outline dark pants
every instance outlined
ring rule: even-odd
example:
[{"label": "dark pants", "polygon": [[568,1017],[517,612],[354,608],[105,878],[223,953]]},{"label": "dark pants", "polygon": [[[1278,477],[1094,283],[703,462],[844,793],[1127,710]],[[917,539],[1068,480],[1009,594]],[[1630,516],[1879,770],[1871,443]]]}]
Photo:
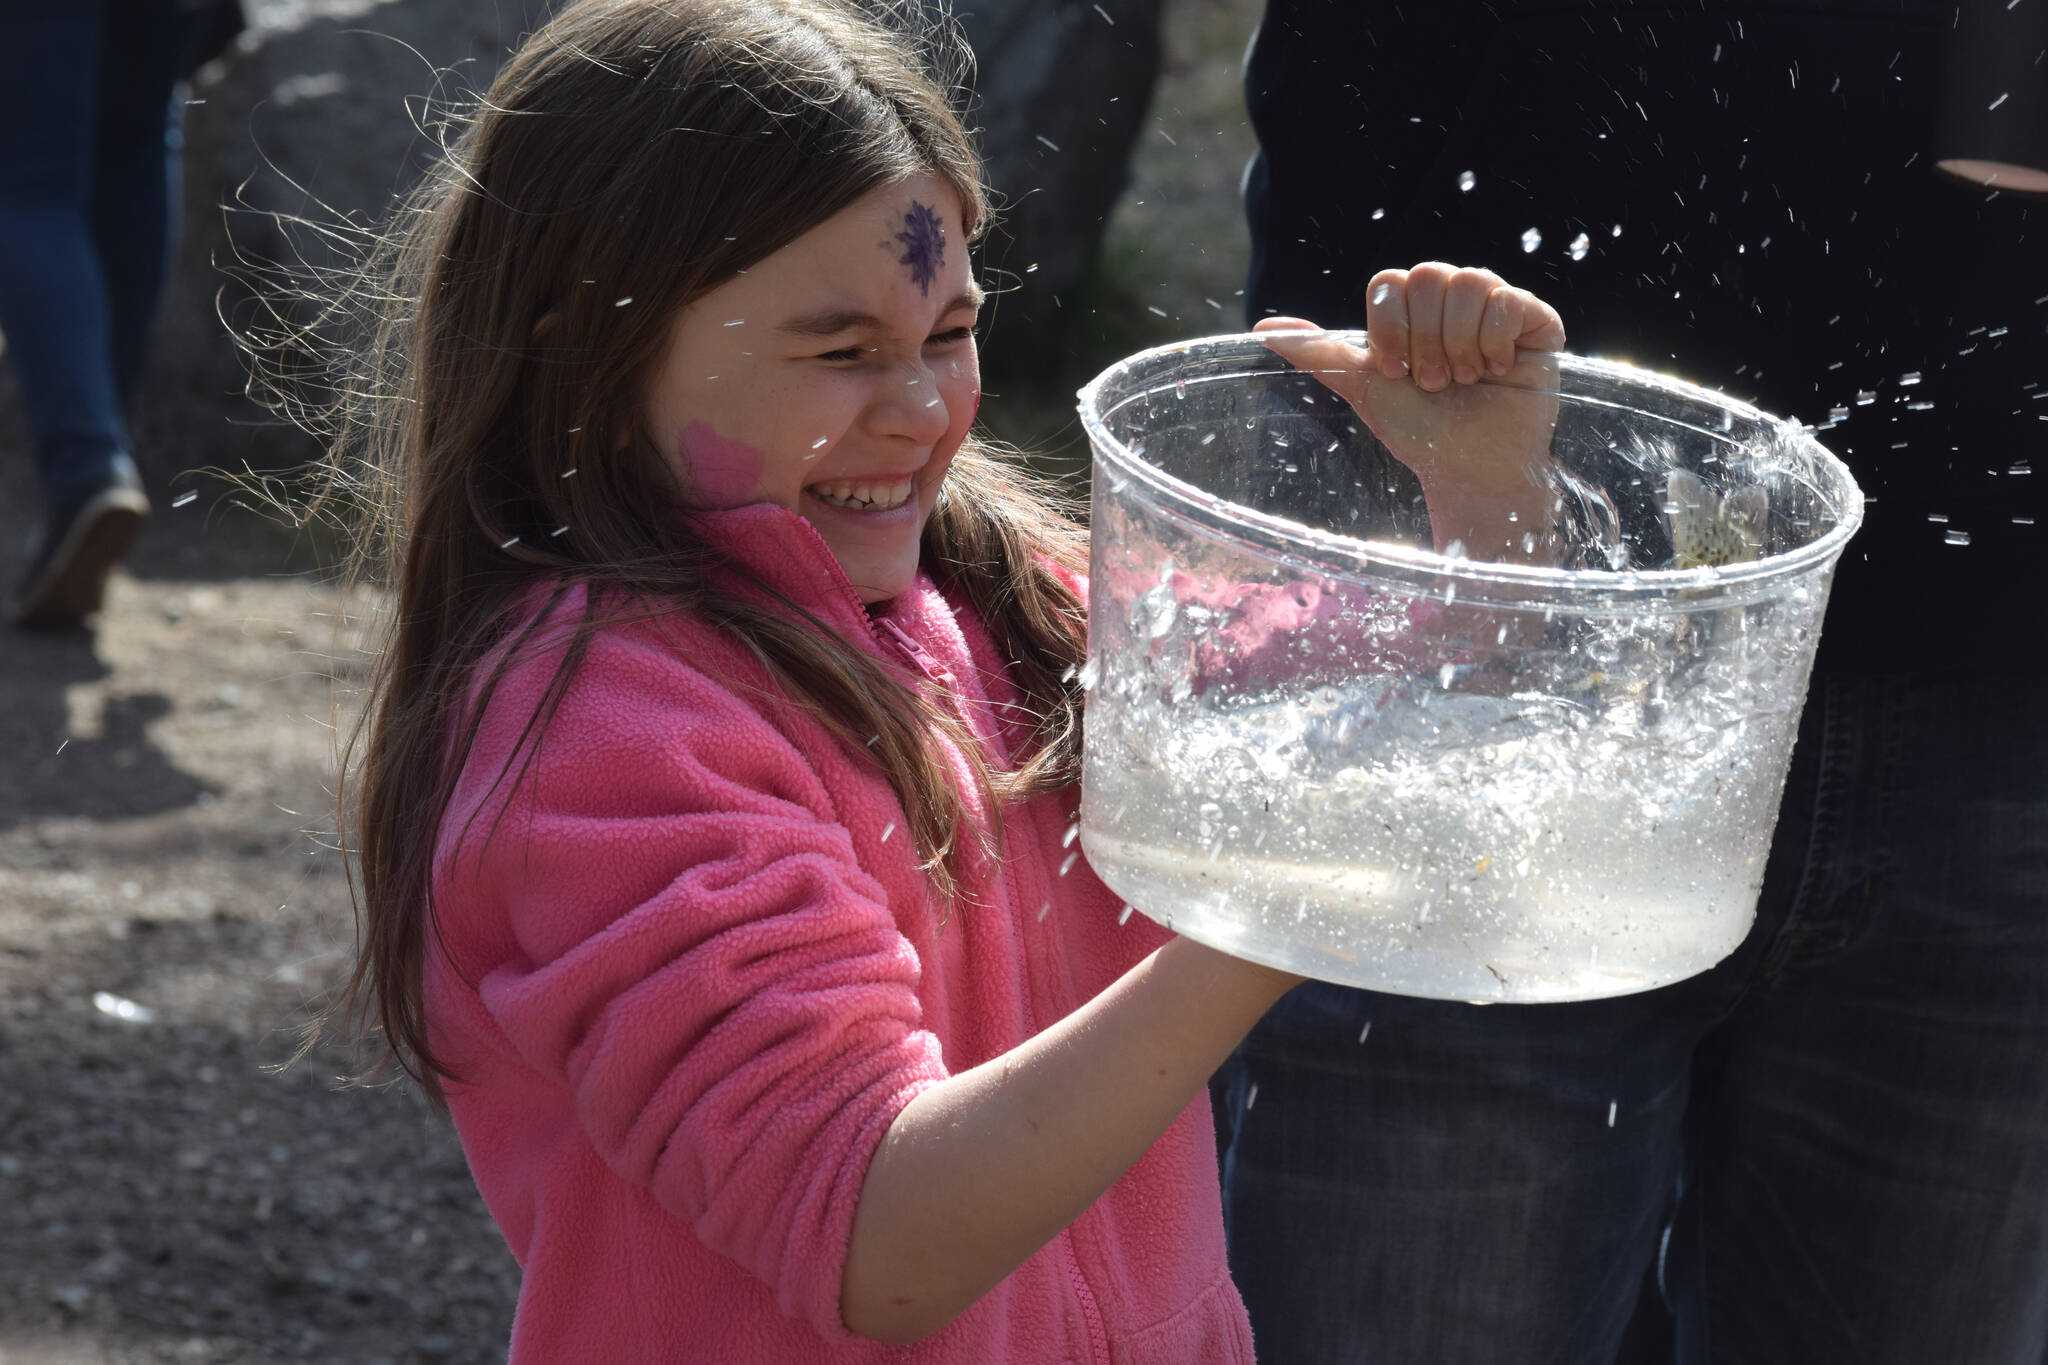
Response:
[{"label": "dark pants", "polygon": [[1263,1362],[1584,1365],[1617,1359],[1646,1269],[1654,1267],[1679,1324],[1677,1355],[1660,1342],[1641,1358],[1793,1365],[2039,1363],[2048,1334],[2048,727],[2039,687],[1861,678],[1817,682],[1804,721],[1754,932],[1734,956],[1704,976],[1656,992],[1577,1005],[1476,1007],[1309,984],[1295,990],[1254,1031],[1230,1066],[1225,1189],[1231,1256]]},{"label": "dark pants", "polygon": [[38,443],[39,470],[48,489],[97,475],[129,446],[124,410],[141,370],[167,266],[178,205],[179,108],[172,96],[194,40],[195,20],[172,0],[65,0],[61,3],[11,4],[0,22],[0,325]]}]

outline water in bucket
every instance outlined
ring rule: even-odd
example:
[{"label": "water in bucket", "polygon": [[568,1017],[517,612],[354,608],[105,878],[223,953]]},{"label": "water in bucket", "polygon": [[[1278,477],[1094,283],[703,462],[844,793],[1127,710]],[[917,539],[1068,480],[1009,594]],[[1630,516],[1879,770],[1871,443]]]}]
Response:
[{"label": "water in bucket", "polygon": [[1749,928],[1834,563],[1862,513],[1849,472],[1804,431],[1709,391],[1623,366],[1567,356],[1528,360],[1506,379],[1434,394],[1369,375],[1357,406],[1253,337],[1238,335],[1147,351],[1112,368],[1082,391],[1082,410],[1095,450],[1088,721],[1081,843],[1102,878],[1144,913],[1210,946],[1307,975],[1396,993],[1480,1001],[1557,1001],[1645,990],[1703,971],[1736,947]]}]

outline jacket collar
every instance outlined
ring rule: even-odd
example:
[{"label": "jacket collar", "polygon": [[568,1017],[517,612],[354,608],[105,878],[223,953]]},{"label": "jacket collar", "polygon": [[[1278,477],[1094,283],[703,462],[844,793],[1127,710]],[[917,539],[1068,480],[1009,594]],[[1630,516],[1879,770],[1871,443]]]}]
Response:
[{"label": "jacket collar", "polygon": [[797,513],[773,504],[763,503],[733,508],[689,513],[693,528],[743,572],[853,638],[875,638],[876,622],[817,528]]}]

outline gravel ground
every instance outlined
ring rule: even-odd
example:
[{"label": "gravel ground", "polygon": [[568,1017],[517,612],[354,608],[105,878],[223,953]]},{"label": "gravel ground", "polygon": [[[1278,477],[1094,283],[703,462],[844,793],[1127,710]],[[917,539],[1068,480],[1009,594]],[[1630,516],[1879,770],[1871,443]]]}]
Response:
[{"label": "gravel ground", "polygon": [[[336,717],[363,665],[339,592],[306,570],[321,554],[225,504],[218,486],[178,479],[203,495],[174,509],[166,496],[94,633],[0,635],[0,1365],[138,1365],[142,1362],[501,1361],[518,1273],[482,1208],[448,1124],[407,1088],[338,1088],[348,1057],[330,1045],[288,1068],[301,1026],[344,965],[354,931],[330,810]],[[1175,0],[1169,11],[1168,63],[1129,192],[1110,222],[1109,267],[1066,393],[1010,399],[1005,433],[1074,453],[1071,387],[1125,350],[1180,336],[1238,329],[1243,248],[1234,190],[1250,145],[1236,89],[1238,55],[1258,9],[1253,0]],[[199,438],[139,413],[156,478],[210,462]],[[0,506],[27,506],[26,461],[0,458]],[[0,426],[0,449],[23,441],[18,421]]]}]

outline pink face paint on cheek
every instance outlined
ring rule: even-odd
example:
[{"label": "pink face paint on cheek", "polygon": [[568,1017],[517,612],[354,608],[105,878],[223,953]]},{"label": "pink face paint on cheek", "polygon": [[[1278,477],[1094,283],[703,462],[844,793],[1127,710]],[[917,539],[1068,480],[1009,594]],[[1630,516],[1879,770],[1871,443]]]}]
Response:
[{"label": "pink face paint on cheek", "polygon": [[679,450],[689,500],[700,506],[715,508],[741,505],[759,486],[766,457],[753,447],[720,435],[704,421],[692,421],[680,435]]}]

